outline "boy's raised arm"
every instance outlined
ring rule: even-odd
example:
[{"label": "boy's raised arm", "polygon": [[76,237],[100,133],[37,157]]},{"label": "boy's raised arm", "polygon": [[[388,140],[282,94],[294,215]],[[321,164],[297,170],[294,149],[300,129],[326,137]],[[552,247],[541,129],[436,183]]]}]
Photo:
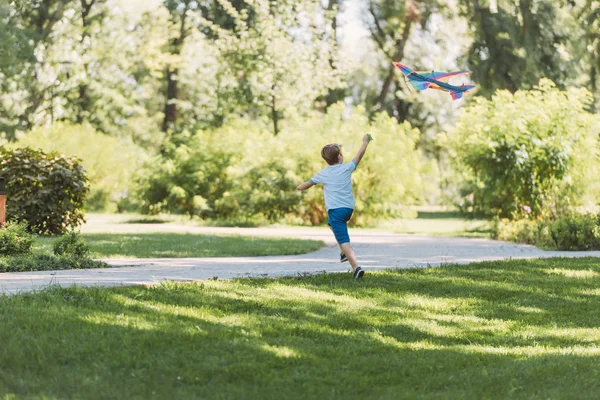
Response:
[{"label": "boy's raised arm", "polygon": [[356,156],[353,160],[356,165],[357,167],[366,152],[366,150],[368,145],[370,141],[371,140],[369,135],[367,134],[363,136],[363,143]]},{"label": "boy's raised arm", "polygon": [[308,181],[307,181],[303,183],[299,185],[298,184],[297,190],[302,191],[308,189],[313,186],[314,186],[312,182]]}]

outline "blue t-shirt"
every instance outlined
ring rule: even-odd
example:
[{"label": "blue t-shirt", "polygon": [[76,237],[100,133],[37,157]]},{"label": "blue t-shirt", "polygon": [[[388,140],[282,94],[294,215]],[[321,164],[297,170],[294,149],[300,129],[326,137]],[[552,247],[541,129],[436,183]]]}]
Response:
[{"label": "blue t-shirt", "polygon": [[342,164],[330,165],[317,173],[310,181],[313,185],[323,184],[324,188],[324,194],[326,209],[328,210],[339,208],[349,208],[354,209],[355,205],[353,191],[352,192],[351,174],[357,168],[353,160],[348,163]]}]

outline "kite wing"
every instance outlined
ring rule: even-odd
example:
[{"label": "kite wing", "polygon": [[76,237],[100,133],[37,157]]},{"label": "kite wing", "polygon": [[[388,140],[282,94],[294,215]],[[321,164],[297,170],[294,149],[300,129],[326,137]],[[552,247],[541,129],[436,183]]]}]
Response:
[{"label": "kite wing", "polygon": [[469,85],[455,86],[448,83],[449,79],[455,76],[468,75],[472,72],[470,71],[440,72],[430,71],[432,72],[414,71],[405,65],[397,62],[393,62],[393,65],[397,67],[403,74],[407,85],[418,91],[429,89],[434,89],[449,92],[451,96],[454,100],[461,98],[465,92],[476,87],[473,85]]},{"label": "kite wing", "polygon": [[451,77],[465,75],[467,76],[470,75],[471,71],[467,71],[445,72],[436,72],[432,71],[430,72],[416,72],[419,74],[428,78],[444,82],[448,82]]}]

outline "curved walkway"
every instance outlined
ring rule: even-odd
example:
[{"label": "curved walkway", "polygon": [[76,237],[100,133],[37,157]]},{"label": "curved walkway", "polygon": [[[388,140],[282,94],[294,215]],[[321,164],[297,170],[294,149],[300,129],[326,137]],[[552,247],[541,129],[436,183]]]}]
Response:
[{"label": "curved walkway", "polygon": [[[202,280],[217,277],[221,279],[241,277],[273,277],[319,273],[349,271],[349,264],[339,264],[339,251],[329,230],[321,228],[231,228],[171,227],[167,225],[159,229],[166,231],[187,231],[195,233],[222,234],[239,234],[320,239],[326,242],[327,246],[313,253],[294,256],[202,258],[167,259],[104,259],[114,268],[85,270],[45,271],[0,274],[0,293],[15,293],[40,289],[52,284],[89,286],[148,285],[167,280],[181,281]],[[482,239],[477,239],[394,234],[381,232],[355,230],[352,234],[352,241],[361,265],[368,270],[436,266],[447,263],[464,263],[512,258],[571,257],[600,256],[600,251],[586,252],[571,252],[543,251],[532,246]],[[123,229],[134,231],[138,229],[134,224]]]}]

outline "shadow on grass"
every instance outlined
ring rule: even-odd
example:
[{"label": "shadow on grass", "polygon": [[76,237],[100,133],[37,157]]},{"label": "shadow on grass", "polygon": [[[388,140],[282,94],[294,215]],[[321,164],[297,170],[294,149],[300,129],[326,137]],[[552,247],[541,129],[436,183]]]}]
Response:
[{"label": "shadow on grass", "polygon": [[417,211],[417,219],[465,219],[465,215],[457,211]]},{"label": "shadow on grass", "polygon": [[171,222],[172,221],[156,218],[132,218],[134,219],[129,219],[122,222],[120,223],[123,224],[163,224]]},{"label": "shadow on grass", "polygon": [[168,283],[152,288],[132,287],[109,289],[51,289],[41,293],[0,298],[0,394],[11,393],[21,397],[102,398],[254,398],[258,399],[305,398],[536,398],[596,398],[600,387],[597,345],[600,334],[596,317],[600,299],[590,293],[599,286],[599,259],[495,262],[431,269],[373,272],[360,282],[352,282],[346,274],[326,274],[304,278],[234,280],[184,284]]}]

